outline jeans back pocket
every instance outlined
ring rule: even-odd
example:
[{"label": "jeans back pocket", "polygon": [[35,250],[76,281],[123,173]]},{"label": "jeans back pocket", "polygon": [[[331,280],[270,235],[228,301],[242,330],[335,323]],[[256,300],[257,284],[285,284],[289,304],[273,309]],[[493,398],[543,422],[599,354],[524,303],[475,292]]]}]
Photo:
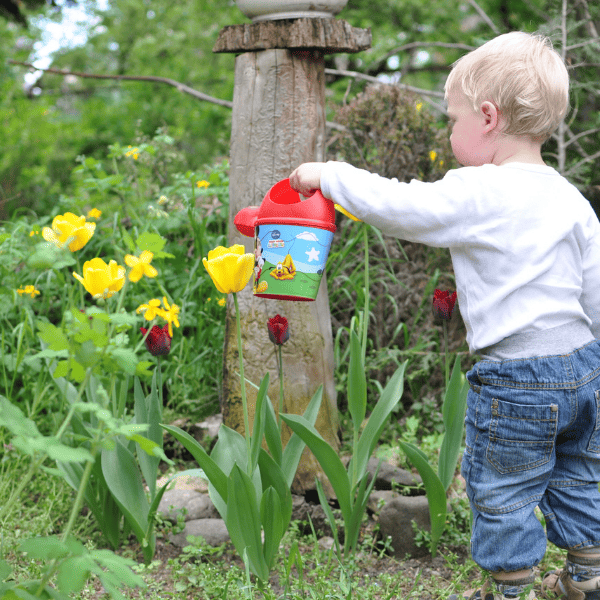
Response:
[{"label": "jeans back pocket", "polygon": [[595,401],[595,422],[593,431],[588,444],[587,451],[594,453],[600,453],[600,390],[596,390],[594,393]]},{"label": "jeans back pocket", "polygon": [[541,405],[523,405],[492,398],[489,432],[489,440],[486,457],[499,473],[507,473],[532,469],[547,463],[551,458],[556,436],[558,419],[558,408],[557,404]]}]

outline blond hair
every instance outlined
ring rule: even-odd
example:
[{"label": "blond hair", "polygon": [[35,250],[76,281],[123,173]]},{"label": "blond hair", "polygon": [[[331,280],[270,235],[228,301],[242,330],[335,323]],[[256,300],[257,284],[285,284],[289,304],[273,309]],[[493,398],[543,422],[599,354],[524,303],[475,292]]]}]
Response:
[{"label": "blond hair", "polygon": [[495,38],[456,61],[445,85],[445,93],[458,89],[464,93],[477,112],[483,102],[488,101],[493,103],[507,121],[502,133],[508,135],[525,135],[544,142],[558,126],[568,109],[569,78],[567,70],[561,57],[553,48],[548,37],[520,32],[512,32]]}]

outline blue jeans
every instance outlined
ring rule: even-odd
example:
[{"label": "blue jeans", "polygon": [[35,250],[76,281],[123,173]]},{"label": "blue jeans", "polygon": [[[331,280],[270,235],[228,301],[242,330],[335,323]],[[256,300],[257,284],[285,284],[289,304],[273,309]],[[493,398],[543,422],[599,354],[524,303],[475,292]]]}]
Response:
[{"label": "blue jeans", "polygon": [[[466,448],[462,462],[462,471],[473,515],[471,549],[473,560],[484,569],[491,571],[515,571],[536,566],[545,555],[546,539],[563,549],[575,549],[600,545],[600,494],[597,487],[600,477],[600,342],[594,341],[568,354],[501,361],[482,360],[466,375],[471,386],[468,396],[466,419]],[[533,511],[538,504],[545,517],[547,534]]]}]

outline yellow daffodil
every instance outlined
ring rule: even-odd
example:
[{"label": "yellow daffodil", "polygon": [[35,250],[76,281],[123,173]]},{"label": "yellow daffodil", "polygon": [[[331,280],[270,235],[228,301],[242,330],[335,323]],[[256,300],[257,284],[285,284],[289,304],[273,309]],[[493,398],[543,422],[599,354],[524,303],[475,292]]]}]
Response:
[{"label": "yellow daffodil", "polygon": [[96,300],[101,298],[105,299],[109,298],[117,292],[123,287],[125,280],[125,268],[119,265],[112,259],[108,265],[102,259],[97,257],[85,262],[83,266],[83,277],[73,271],[73,275]]},{"label": "yellow daffodil", "polygon": [[42,231],[42,235],[45,240],[53,243],[59,247],[63,248],[68,241],[68,249],[75,252],[86,245],[93,235],[97,224],[86,222],[85,216],[77,216],[72,213],[68,212],[63,215],[57,215],[53,220],[51,228],[45,226]]},{"label": "yellow daffodil", "polygon": [[178,319],[178,315],[181,309],[174,303],[169,305],[166,297],[163,297],[163,304],[165,308],[161,316],[168,322],[168,327],[169,335],[173,337],[172,325],[175,324],[176,328],[180,326]]},{"label": "yellow daffodil", "polygon": [[431,161],[434,162],[437,156],[437,155],[436,151],[433,150],[429,152],[429,156]]},{"label": "yellow daffodil", "polygon": [[101,217],[102,211],[96,208],[92,208],[87,214],[87,218],[91,218],[98,219]]},{"label": "yellow daffodil", "polygon": [[208,258],[203,258],[203,263],[218,291],[225,294],[237,292],[241,291],[247,284],[254,270],[254,253],[244,253],[244,246],[237,244],[228,248],[220,246],[208,252]]},{"label": "yellow daffodil", "polygon": [[128,276],[130,281],[135,282],[139,281],[143,275],[152,278],[157,276],[158,272],[150,263],[153,257],[153,253],[146,250],[140,254],[139,258],[132,255],[125,255],[125,263],[132,268]]},{"label": "yellow daffodil", "polygon": [[210,183],[209,182],[205,180],[200,180],[202,181],[198,181],[196,185],[197,185],[198,188],[205,188],[209,187]]},{"label": "yellow daffodil", "polygon": [[136,314],[144,311],[144,318],[148,321],[152,321],[156,316],[160,316],[164,318],[164,310],[160,306],[160,299],[152,299],[146,304],[141,304],[136,310]]},{"label": "yellow daffodil", "polygon": [[31,298],[35,298],[35,296],[40,294],[40,292],[32,285],[28,285],[23,288],[20,288],[17,290],[18,294],[22,296],[22,295],[26,294],[31,296]]},{"label": "yellow daffodil", "polygon": [[360,222],[361,220],[354,216],[344,209],[341,205],[337,204],[334,204],[335,209],[337,210],[354,221],[356,221]]}]

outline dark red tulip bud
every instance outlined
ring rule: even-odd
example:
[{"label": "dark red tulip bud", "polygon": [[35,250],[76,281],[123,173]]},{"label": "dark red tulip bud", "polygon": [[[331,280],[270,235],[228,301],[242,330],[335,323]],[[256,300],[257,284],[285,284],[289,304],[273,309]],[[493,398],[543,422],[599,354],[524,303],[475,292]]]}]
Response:
[{"label": "dark red tulip bud", "polygon": [[[169,354],[171,346],[171,338],[168,332],[168,323],[162,328],[157,325],[153,326],[145,340],[146,346],[149,352],[154,356],[161,356]],[[144,336],[148,332],[146,328],[141,327],[140,330]]]},{"label": "dark red tulip bud", "polygon": [[433,302],[433,312],[435,319],[441,321],[445,320],[450,321],[457,297],[457,292],[443,291],[435,288]]},{"label": "dark red tulip bud", "polygon": [[277,345],[281,345],[289,339],[289,331],[287,319],[277,314],[267,322],[269,337],[272,342]]}]

